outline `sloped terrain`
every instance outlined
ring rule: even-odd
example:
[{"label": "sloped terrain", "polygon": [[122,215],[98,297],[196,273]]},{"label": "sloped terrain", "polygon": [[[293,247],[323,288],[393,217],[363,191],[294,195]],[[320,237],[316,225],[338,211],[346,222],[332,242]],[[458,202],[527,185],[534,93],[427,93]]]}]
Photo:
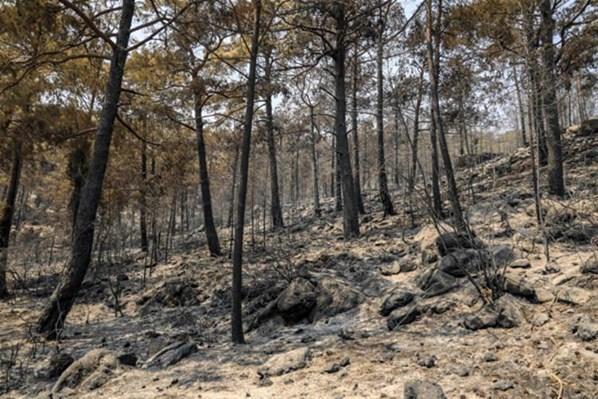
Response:
[{"label": "sloped terrain", "polygon": [[[101,272],[97,279],[89,282],[69,317],[65,334],[58,343],[43,343],[29,331],[44,303],[44,297],[57,278],[43,274],[8,303],[0,304],[1,336],[7,397],[41,397],[113,398],[298,398],[302,397],[347,398],[427,398],[460,398],[594,398],[598,396],[598,241],[598,135],[569,134],[566,139],[566,168],[571,197],[562,201],[543,197],[545,227],[538,229],[530,180],[529,152],[523,149],[512,155],[498,157],[459,170],[459,181],[476,239],[453,233],[445,223],[432,224],[420,209],[414,216],[415,226],[407,213],[382,219],[373,196],[367,200],[370,213],[362,218],[362,238],[344,243],[341,221],[327,202],[323,218],[314,221],[306,208],[300,222],[267,236],[265,248],[248,249],[244,269],[244,309],[248,345],[234,346],[229,342],[231,265],[228,259],[212,259],[191,251],[144,271],[140,255],[132,254],[129,262]],[[396,193],[396,209],[410,209],[407,199]],[[487,281],[498,283],[499,296],[488,288]],[[11,362],[9,348],[20,347]],[[548,243],[550,262],[545,258]]]}]

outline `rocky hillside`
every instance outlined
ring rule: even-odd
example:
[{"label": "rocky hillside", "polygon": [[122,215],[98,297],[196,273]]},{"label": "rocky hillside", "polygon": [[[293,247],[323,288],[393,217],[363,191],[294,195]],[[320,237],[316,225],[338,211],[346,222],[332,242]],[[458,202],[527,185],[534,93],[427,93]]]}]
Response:
[{"label": "rocky hillside", "polygon": [[[377,211],[363,217],[361,239],[343,242],[341,222],[328,202],[323,218],[290,225],[283,233],[268,234],[266,247],[248,251],[244,282],[244,308],[248,345],[234,346],[229,343],[230,283],[231,267],[228,259],[210,259],[191,252],[178,255],[168,263],[144,268],[137,254],[128,262],[100,272],[98,278],[89,281],[70,316],[65,335],[59,343],[42,343],[29,330],[57,278],[46,270],[22,288],[12,302],[0,304],[3,380],[7,398],[27,397],[128,398],[302,398],[594,398],[598,396],[598,276],[598,133],[584,127],[570,130],[566,139],[566,167],[571,197],[564,201],[542,198],[545,226],[538,229],[530,180],[530,161],[527,149],[461,169],[459,179],[475,238],[453,231],[444,223],[434,224],[417,212],[412,227],[409,213],[383,219]],[[408,200],[397,193],[395,199],[399,209],[410,209]]]}]

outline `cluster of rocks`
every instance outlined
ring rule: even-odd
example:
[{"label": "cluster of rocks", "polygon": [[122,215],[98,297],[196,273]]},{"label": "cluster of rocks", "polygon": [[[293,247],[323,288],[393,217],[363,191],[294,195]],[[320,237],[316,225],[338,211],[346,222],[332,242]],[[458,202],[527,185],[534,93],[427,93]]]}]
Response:
[{"label": "cluster of rocks", "polygon": [[[364,298],[362,294],[344,282],[336,278],[328,276],[319,277],[311,275],[297,277],[290,281],[287,286],[281,289],[277,287],[267,291],[249,303],[247,307],[249,314],[247,327],[248,331],[254,329],[267,320],[276,319],[287,325],[303,322],[315,322],[347,311],[354,308],[362,302]],[[265,306],[261,305],[267,302]]]}]

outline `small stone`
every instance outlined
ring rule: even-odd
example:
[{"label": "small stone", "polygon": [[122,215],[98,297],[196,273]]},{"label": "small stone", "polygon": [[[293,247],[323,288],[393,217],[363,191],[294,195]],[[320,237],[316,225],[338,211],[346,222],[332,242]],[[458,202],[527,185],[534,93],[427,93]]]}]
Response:
[{"label": "small stone", "polygon": [[548,275],[549,274],[555,274],[560,272],[561,270],[559,266],[554,263],[547,263],[542,271],[542,274]]},{"label": "small stone", "polygon": [[278,376],[306,367],[309,357],[309,348],[299,348],[285,353],[278,354],[271,357],[258,372],[261,377]]},{"label": "small stone", "polygon": [[437,359],[436,356],[432,355],[433,356],[428,356],[421,358],[417,359],[417,364],[422,367],[431,368],[435,367]]},{"label": "small stone", "polygon": [[598,274],[598,257],[595,255],[590,258],[582,265],[580,269],[581,273],[588,274],[586,273]]},{"label": "small stone", "polygon": [[514,384],[512,381],[508,380],[497,380],[493,385],[493,389],[502,391],[506,391],[514,388]]},{"label": "small stone", "polygon": [[258,383],[258,386],[262,387],[266,387],[274,385],[273,384],[272,380],[268,377],[263,377],[265,378],[261,378]]},{"label": "small stone", "polygon": [[470,375],[471,373],[471,368],[467,367],[468,366],[460,365],[462,366],[457,366],[453,369],[453,373],[461,377],[465,377]]},{"label": "small stone", "polygon": [[401,264],[397,261],[390,264],[382,266],[380,269],[380,273],[385,276],[395,275],[400,273],[402,271]]},{"label": "small stone", "polygon": [[486,352],[483,356],[483,360],[486,362],[494,362],[498,360],[498,359],[495,353],[493,352]]},{"label": "small stone", "polygon": [[416,306],[412,306],[395,309],[389,316],[387,322],[387,326],[389,330],[394,330],[398,327],[406,325],[414,322],[421,313],[420,309]]},{"label": "small stone", "polygon": [[414,299],[414,294],[410,292],[405,290],[400,289],[392,292],[384,301],[380,309],[379,313],[383,316],[387,316],[394,310],[400,307],[406,306],[408,304]]},{"label": "small stone", "polygon": [[517,259],[510,264],[510,267],[516,269],[527,269],[531,267],[531,264],[529,260],[527,259]]},{"label": "small stone", "polygon": [[543,326],[545,324],[550,320],[550,316],[548,314],[544,313],[540,313],[536,315],[535,315],[531,321],[532,325],[536,326],[537,327]]},{"label": "small stone", "polygon": [[575,335],[583,341],[592,341],[598,337],[598,323],[592,320],[589,315],[584,315],[579,317],[578,317],[572,327],[572,331]]}]

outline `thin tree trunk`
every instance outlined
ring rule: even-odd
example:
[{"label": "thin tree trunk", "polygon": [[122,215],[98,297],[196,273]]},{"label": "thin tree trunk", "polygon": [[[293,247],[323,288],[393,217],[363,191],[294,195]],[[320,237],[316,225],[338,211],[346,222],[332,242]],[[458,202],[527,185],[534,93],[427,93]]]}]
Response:
[{"label": "thin tree trunk", "polygon": [[[439,180],[439,163],[437,137],[436,120],[432,103],[431,103],[430,116],[430,128],[431,150],[432,172],[431,180],[432,188],[432,208],[436,214],[437,217],[441,217],[443,214],[441,195]],[[430,102],[434,101],[430,97]]]},{"label": "thin tree trunk", "polygon": [[422,66],[420,70],[419,83],[414,114],[412,147],[411,156],[411,173],[409,176],[409,182],[408,189],[409,193],[413,193],[414,191],[417,173],[418,157],[418,145],[420,127],[419,126],[419,121],[422,101],[424,90],[424,67]]},{"label": "thin tree trunk", "polygon": [[525,115],[522,98],[521,91],[521,85],[520,80],[517,73],[517,68],[513,65],[513,72],[515,84],[518,105],[519,113],[519,119],[521,132],[522,144],[523,146],[527,146],[527,141],[525,119]]},{"label": "thin tree trunk", "polygon": [[145,141],[142,141],[141,146],[141,175],[140,198],[139,204],[140,210],[140,218],[139,222],[141,241],[141,250],[146,253],[148,252],[149,246],[147,230],[147,186],[146,188],[147,180],[147,145]]},{"label": "thin tree trunk", "polygon": [[126,49],[129,41],[130,29],[135,7],[135,0],[123,0],[116,45],[113,50],[104,103],[101,114],[92,157],[89,174],[82,191],[80,205],[78,209],[69,265],[60,282],[53,293],[37,324],[37,332],[44,334],[48,339],[56,338],[63,329],[64,322],[74,302],[87,271],[91,258],[91,253],[93,246],[94,228],[98,206],[100,201],[105,173],[108,161],[114,121],[116,117],[125,65],[128,53]]},{"label": "thin tree trunk", "polygon": [[320,201],[319,182],[319,175],[318,164],[317,149],[316,145],[317,139],[315,125],[314,106],[310,105],[309,107],[310,117],[310,134],[311,138],[310,142],[312,163],[313,177],[313,184],[314,206],[314,212],[315,216],[319,218],[321,215]]},{"label": "thin tree trunk", "polygon": [[382,28],[378,34],[377,47],[377,108],[376,118],[377,124],[377,144],[378,166],[378,184],[380,199],[383,209],[384,216],[396,214],[391,199],[388,188],[388,181],[386,171],[384,141],[384,117],[383,113],[384,107],[383,76],[383,37]]},{"label": "thin tree trunk", "polygon": [[199,93],[195,93],[195,125],[197,148],[199,167],[199,180],[202,198],[202,207],[205,231],[209,251],[211,256],[221,256],[222,254],[218,236],[214,221],[210,185],[204,136],[202,109],[202,103],[199,97]]},{"label": "thin tree trunk", "polygon": [[359,145],[359,131],[358,120],[357,97],[358,71],[359,61],[356,47],[353,63],[352,80],[352,110],[351,115],[353,135],[353,143],[354,161],[355,169],[354,176],[355,196],[359,213],[365,214],[365,211],[361,189],[361,177],[360,158],[359,154],[360,150]]},{"label": "thin tree trunk", "polygon": [[6,281],[6,276],[8,264],[8,250],[10,242],[10,236],[15,210],[15,205],[20,182],[22,167],[22,142],[15,138],[13,146],[13,157],[6,199],[0,212],[0,298],[6,298],[9,294]]},{"label": "thin tree trunk", "polygon": [[258,53],[261,7],[261,0],[254,0],[255,12],[255,18],[254,31],[252,36],[251,51],[249,74],[247,84],[246,105],[241,153],[240,182],[237,199],[237,219],[234,234],[233,259],[232,300],[231,334],[233,343],[242,344],[245,342],[243,333],[242,314],[242,267],[243,245],[244,222],[248,181],[249,158],[251,146],[251,141],[252,123],[254,111],[254,105],[256,78],[256,70]]}]

